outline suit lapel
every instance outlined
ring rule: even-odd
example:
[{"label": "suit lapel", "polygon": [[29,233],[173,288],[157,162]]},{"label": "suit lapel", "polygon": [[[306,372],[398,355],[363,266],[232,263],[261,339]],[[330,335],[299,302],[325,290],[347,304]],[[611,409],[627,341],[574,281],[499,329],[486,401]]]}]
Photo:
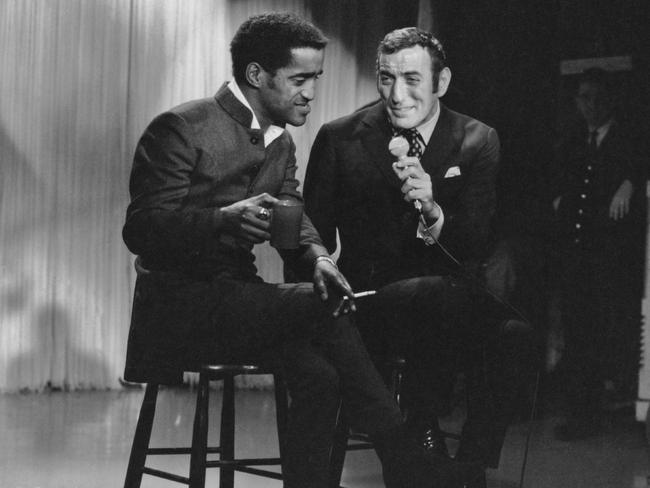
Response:
[{"label": "suit lapel", "polygon": [[453,150],[457,147],[462,138],[462,134],[459,134],[454,127],[452,113],[445,107],[441,104],[441,111],[440,116],[421,160],[421,163],[425,171],[433,177],[442,168],[455,162],[449,160],[449,156]]},{"label": "suit lapel", "polygon": [[395,174],[392,168],[392,162],[396,159],[389,152],[388,147],[392,134],[384,108],[383,102],[378,102],[375,106],[371,107],[363,118],[358,130],[360,131],[359,137],[371,161],[392,186],[401,187],[401,183]]}]

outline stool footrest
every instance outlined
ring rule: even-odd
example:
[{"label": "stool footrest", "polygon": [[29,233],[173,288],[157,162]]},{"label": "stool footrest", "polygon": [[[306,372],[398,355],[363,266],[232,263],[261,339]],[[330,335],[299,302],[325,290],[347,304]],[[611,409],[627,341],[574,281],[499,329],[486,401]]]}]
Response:
[{"label": "stool footrest", "polygon": [[[180,447],[176,448],[149,448],[147,451],[147,455],[170,455],[187,454],[191,454],[191,447]],[[222,449],[219,447],[208,447],[206,451],[208,453],[221,453]]]},{"label": "stool footrest", "polygon": [[231,467],[234,469],[238,469],[240,467],[253,466],[257,466],[280,465],[281,461],[280,458],[242,458],[244,459],[228,460],[220,460],[206,461],[206,467]]},{"label": "stool footrest", "polygon": [[176,482],[187,484],[189,485],[189,478],[156,469],[151,468],[147,467],[142,468],[142,473]]},{"label": "stool footrest", "polygon": [[237,471],[269,478],[279,480],[283,480],[282,474],[271,471],[258,469],[244,466],[233,468]]}]

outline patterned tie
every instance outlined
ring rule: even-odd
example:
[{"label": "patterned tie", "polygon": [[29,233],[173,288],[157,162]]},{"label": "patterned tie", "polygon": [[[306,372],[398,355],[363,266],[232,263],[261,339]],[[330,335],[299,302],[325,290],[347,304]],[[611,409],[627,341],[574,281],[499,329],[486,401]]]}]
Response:
[{"label": "patterned tie", "polygon": [[421,158],[423,153],[424,143],[422,136],[416,128],[412,128],[401,131],[401,135],[405,137],[409,144],[409,150],[406,156],[416,157],[419,159]]}]

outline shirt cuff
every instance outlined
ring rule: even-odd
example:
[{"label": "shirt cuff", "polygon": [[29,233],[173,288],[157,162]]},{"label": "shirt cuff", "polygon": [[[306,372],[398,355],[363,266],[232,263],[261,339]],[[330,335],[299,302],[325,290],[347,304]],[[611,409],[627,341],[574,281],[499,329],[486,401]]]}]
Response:
[{"label": "shirt cuff", "polygon": [[435,244],[441,233],[444,222],[444,213],[441,208],[438,204],[434,202],[434,205],[440,210],[440,215],[436,222],[427,228],[421,219],[417,229],[416,237],[420,239],[424,240],[425,244],[430,246]]}]

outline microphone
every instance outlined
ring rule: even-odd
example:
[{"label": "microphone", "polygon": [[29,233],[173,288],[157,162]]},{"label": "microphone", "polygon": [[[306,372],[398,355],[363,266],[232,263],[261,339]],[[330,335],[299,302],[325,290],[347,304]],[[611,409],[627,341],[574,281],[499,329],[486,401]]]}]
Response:
[{"label": "microphone", "polygon": [[[389,152],[400,160],[407,156],[408,151],[410,146],[408,142],[405,137],[401,136],[396,136],[391,139],[388,146]],[[422,206],[420,200],[414,200],[413,202],[415,209],[419,212],[421,212]]]}]

